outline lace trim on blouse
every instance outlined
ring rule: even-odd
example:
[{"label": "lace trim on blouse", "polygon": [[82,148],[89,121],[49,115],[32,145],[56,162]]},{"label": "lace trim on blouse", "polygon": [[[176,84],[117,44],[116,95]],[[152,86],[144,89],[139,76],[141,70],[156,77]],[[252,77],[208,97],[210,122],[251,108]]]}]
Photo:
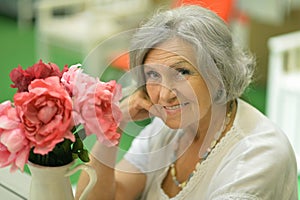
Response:
[{"label": "lace trim on blouse", "polygon": [[[202,176],[206,173],[207,169],[207,165],[213,157],[220,152],[222,152],[225,147],[236,137],[242,136],[238,133],[240,132],[233,123],[233,125],[231,128],[227,133],[220,141],[211,152],[207,159],[200,163],[200,165],[197,165],[196,170],[195,168],[195,173],[191,178],[185,187],[175,196],[171,198],[168,197],[165,193],[161,187],[160,189],[162,200],[182,200],[187,198],[186,196],[190,194],[195,187],[197,187],[198,184],[201,179]],[[224,196],[228,195],[227,199],[225,198],[224,200],[234,200],[239,198],[240,196],[245,197],[245,200],[249,199],[248,197],[252,197],[250,199],[253,200],[257,200],[257,197],[253,198],[253,196],[249,196],[246,194],[236,194],[232,193]],[[219,200],[223,198],[217,197],[217,200]],[[237,195],[241,195],[239,196],[235,196]]]}]

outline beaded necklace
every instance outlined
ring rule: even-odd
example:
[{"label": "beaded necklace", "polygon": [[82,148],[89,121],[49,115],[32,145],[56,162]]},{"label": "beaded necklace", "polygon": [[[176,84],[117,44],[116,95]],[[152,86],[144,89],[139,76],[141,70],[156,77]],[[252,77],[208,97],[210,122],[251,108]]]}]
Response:
[{"label": "beaded necklace", "polygon": [[[213,150],[220,139],[221,135],[224,131],[225,129],[228,125],[231,119],[233,108],[234,101],[231,101],[229,105],[229,109],[226,115],[226,117],[222,127],[220,131],[218,132],[221,134],[216,134],[220,136],[219,137],[214,139],[211,143],[210,145],[205,152],[200,158],[199,162],[197,162],[195,169],[197,169],[202,161],[206,160],[209,155],[211,152]],[[172,177],[172,179],[176,186],[182,189],[184,188],[196,171],[195,170],[191,173],[186,181],[180,182],[178,180],[176,176],[175,161],[170,166],[170,173]]]}]

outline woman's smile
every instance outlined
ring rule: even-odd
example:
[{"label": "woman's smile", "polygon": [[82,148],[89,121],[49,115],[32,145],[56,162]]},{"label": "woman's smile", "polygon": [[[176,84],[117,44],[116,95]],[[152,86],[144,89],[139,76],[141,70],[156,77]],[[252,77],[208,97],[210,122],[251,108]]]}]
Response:
[{"label": "woman's smile", "polygon": [[189,104],[187,101],[186,103],[178,104],[174,105],[164,106],[163,107],[165,111],[168,115],[173,115],[179,113],[181,113],[184,108]]}]

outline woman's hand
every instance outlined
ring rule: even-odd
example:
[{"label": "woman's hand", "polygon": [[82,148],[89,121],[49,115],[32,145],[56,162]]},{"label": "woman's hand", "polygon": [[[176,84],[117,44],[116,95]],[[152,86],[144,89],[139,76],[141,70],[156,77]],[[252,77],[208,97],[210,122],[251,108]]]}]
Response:
[{"label": "woman's hand", "polygon": [[151,117],[150,114],[150,110],[151,108],[151,112],[155,112],[153,108],[153,105],[145,91],[141,89],[140,89],[136,91],[131,95],[127,97],[121,102],[120,107],[122,111],[123,115],[123,119],[122,120],[123,122],[136,121],[142,120]]}]

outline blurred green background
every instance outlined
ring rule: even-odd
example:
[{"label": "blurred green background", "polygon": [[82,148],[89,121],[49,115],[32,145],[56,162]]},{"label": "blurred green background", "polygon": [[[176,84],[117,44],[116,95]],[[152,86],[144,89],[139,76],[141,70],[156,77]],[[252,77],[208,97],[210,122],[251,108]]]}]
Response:
[{"label": "blurred green background", "polygon": [[[0,79],[0,102],[7,100],[12,100],[13,96],[16,90],[9,87],[11,83],[9,76],[10,71],[20,65],[24,68],[31,66],[39,60],[35,55],[35,31],[33,27],[28,27],[24,29],[19,29],[15,19],[4,16],[0,16],[0,56],[1,56],[0,63],[1,70]],[[265,113],[265,109],[266,87],[258,83],[253,83],[246,91],[242,98],[258,108],[261,112]],[[82,62],[78,53],[64,50],[59,48],[53,47],[51,51],[52,56],[50,61],[56,63],[60,68],[67,64],[70,65]],[[106,81],[112,78],[117,79],[122,75],[122,71],[111,66],[100,79]],[[133,137],[128,134],[124,134],[121,143],[121,148],[126,149],[129,147]],[[74,183],[78,180],[79,173],[72,176],[72,183]],[[136,133],[130,135],[136,135],[140,130],[135,130]],[[141,122],[142,125],[149,121]],[[131,125],[128,125],[129,130]],[[26,169],[27,173],[28,169]]]}]

